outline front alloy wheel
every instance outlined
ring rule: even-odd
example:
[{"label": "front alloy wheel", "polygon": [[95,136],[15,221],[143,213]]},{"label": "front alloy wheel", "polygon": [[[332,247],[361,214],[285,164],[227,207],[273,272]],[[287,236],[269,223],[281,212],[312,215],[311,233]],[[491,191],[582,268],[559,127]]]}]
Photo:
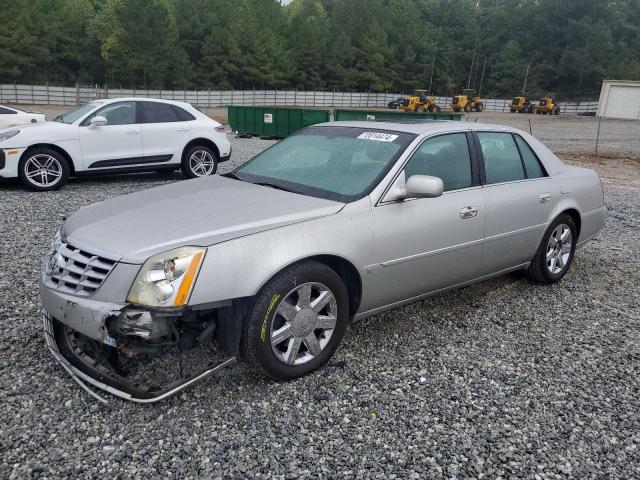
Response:
[{"label": "front alloy wheel", "polygon": [[303,364],[317,357],[327,346],[335,329],[337,318],[337,305],[334,294],[322,283],[308,282],[293,289],[283,298],[276,310],[274,319],[271,325],[270,340],[272,349],[276,356],[281,362],[291,365],[298,365]]},{"label": "front alloy wheel", "polygon": [[24,185],[33,190],[40,191],[45,191],[54,190],[61,187],[66,181],[69,175],[69,168],[66,161],[58,152],[49,149],[39,148],[28,153],[19,163],[19,178]]},{"label": "front alloy wheel", "polygon": [[336,350],[344,334],[349,318],[349,308],[348,291],[340,276],[330,266],[314,261],[307,261],[290,266],[274,276],[257,295],[253,305],[246,314],[241,345],[241,355],[246,362],[275,380],[289,380],[303,376],[324,365]]}]

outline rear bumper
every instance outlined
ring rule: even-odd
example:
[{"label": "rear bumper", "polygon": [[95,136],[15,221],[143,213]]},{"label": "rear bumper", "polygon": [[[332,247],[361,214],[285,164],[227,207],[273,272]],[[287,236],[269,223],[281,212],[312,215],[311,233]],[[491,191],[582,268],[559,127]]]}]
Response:
[{"label": "rear bumper", "polygon": [[220,157],[218,161],[220,162],[224,162],[229,160],[231,157],[232,151],[232,147],[230,146],[228,154]]}]

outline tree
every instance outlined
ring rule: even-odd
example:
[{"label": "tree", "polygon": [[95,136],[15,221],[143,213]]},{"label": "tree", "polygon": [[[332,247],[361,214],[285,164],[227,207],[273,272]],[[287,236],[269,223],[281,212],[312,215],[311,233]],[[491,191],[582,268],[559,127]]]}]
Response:
[{"label": "tree", "polygon": [[511,94],[520,92],[522,88],[526,71],[527,63],[522,57],[522,51],[517,41],[511,40],[501,49],[491,69],[491,75],[489,78],[488,85],[491,90],[495,92],[501,92],[507,94]]},{"label": "tree", "polygon": [[173,8],[173,3],[169,0],[107,0],[98,25],[98,34],[102,44],[101,52],[111,79],[125,82],[131,85],[140,85],[153,88],[185,87],[191,85],[191,69],[186,52],[180,47]]}]

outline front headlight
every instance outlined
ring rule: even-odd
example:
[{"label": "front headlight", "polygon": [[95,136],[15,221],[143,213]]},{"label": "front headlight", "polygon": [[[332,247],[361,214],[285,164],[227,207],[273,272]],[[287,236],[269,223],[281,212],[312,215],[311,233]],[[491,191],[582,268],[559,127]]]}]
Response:
[{"label": "front headlight", "polygon": [[13,137],[19,133],[21,131],[19,130],[10,130],[3,133],[0,133],[0,142],[7,140]]},{"label": "front headlight", "polygon": [[206,252],[206,248],[196,247],[183,247],[153,256],[147,260],[138,274],[130,290],[127,301],[131,303],[154,307],[179,307],[187,303]]}]

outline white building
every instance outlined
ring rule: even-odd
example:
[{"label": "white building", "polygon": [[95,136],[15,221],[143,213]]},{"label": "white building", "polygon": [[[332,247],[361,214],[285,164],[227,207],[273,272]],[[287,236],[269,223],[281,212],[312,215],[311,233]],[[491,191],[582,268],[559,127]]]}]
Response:
[{"label": "white building", "polygon": [[597,117],[640,120],[640,81],[608,80],[604,80],[602,86],[597,113]]}]

